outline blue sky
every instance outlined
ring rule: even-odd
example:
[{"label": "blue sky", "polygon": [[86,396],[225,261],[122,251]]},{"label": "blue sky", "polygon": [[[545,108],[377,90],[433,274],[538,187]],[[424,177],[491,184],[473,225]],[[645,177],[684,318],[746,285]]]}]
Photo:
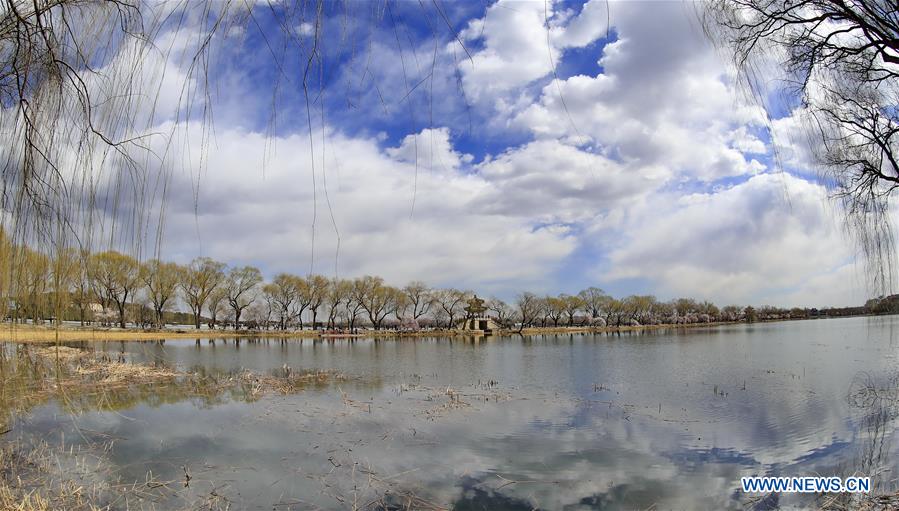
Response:
[{"label": "blue sky", "polygon": [[[769,111],[740,93],[728,63],[701,35],[694,5],[677,2],[519,1],[509,2],[326,2],[315,56],[307,76],[312,134],[311,141],[302,81],[315,31],[311,14],[256,6],[252,18],[218,35],[208,64],[214,120],[206,145],[198,108],[189,120],[161,107],[150,124],[167,127],[182,147],[161,163],[171,169],[162,254],[183,262],[201,253],[234,264],[257,264],[270,276],[279,271],[347,276],[379,274],[398,286],[414,279],[510,298],[523,289],[556,294],[596,285],[618,295],[643,292],[665,298],[687,296],[727,303],[825,306],[860,302],[867,290],[839,222],[839,210],[829,201],[804,148],[795,144],[800,124],[789,102],[772,102]],[[198,82],[174,50],[155,64],[170,77],[156,82],[163,107],[177,105],[181,84]],[[195,19],[187,28],[159,35],[187,48],[203,37],[206,24]]]}]

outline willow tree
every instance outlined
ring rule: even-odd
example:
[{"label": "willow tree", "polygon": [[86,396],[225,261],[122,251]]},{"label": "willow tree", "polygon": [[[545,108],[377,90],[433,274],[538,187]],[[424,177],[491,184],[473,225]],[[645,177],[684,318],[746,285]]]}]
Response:
[{"label": "willow tree", "polygon": [[[789,142],[805,146],[833,194],[845,211],[846,225],[869,262],[872,285],[883,290],[890,289],[894,279],[893,265],[894,241],[889,218],[890,200],[899,183],[899,9],[895,0],[712,0],[702,3],[704,27],[714,42],[727,49],[748,88],[773,115],[786,107],[801,123],[805,135]],[[782,98],[776,105],[768,98]]]},{"label": "willow tree", "polygon": [[354,291],[355,299],[361,306],[367,314],[370,322],[376,330],[380,330],[385,319],[395,308],[397,295],[399,291],[392,287],[384,284],[383,278],[367,275],[355,281],[358,283],[354,286]]},{"label": "willow tree", "polygon": [[353,286],[352,281],[344,279],[335,278],[330,280],[324,303],[327,320],[327,328],[332,329],[336,328],[337,318],[341,307],[347,299],[351,297]]},{"label": "willow tree", "polygon": [[50,284],[52,292],[52,308],[57,324],[61,323],[70,304],[77,300],[75,288],[81,276],[82,265],[80,252],[76,249],[69,247],[59,247],[53,255],[50,271]]},{"label": "willow tree", "polygon": [[16,315],[21,319],[30,318],[36,323],[42,322],[48,312],[48,304],[47,295],[50,283],[50,270],[51,266],[49,257],[38,251],[23,247],[17,247],[14,265],[14,275],[13,282],[15,287],[18,291],[16,299]]},{"label": "willow tree", "polygon": [[90,273],[90,253],[85,250],[78,250],[77,255],[71,288],[70,300],[78,311],[78,317],[80,326],[84,326],[87,319],[92,304],[96,303],[96,297],[93,290]]}]

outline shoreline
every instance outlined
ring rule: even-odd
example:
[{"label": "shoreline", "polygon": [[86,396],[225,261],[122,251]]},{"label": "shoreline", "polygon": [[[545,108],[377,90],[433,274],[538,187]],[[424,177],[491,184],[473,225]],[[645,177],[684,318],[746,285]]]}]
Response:
[{"label": "shoreline", "polygon": [[[457,330],[400,331],[388,330],[367,330],[354,334],[331,333],[323,330],[282,331],[278,330],[158,330],[82,327],[66,325],[58,327],[8,323],[0,324],[0,335],[5,342],[32,342],[36,343],[78,341],[154,341],[170,339],[221,339],[240,338],[261,339],[265,338],[334,340],[339,339],[455,337],[464,338],[486,338],[502,336],[528,336],[570,334],[636,332],[672,329],[704,328],[727,325],[747,324],[743,321],[719,322],[704,323],[642,325],[634,326],[590,327],[586,326],[532,327],[519,331],[515,329],[501,329],[490,335]],[[809,318],[760,321],[756,323],[767,323],[779,321],[798,321]]]}]

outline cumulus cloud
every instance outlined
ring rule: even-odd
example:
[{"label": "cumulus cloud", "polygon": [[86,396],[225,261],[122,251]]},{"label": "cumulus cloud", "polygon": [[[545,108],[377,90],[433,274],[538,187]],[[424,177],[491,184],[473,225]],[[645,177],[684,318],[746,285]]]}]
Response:
[{"label": "cumulus cloud", "polygon": [[[766,174],[751,178],[744,183],[717,192],[692,194],[673,198],[667,206],[658,201],[628,224],[626,240],[611,252],[608,278],[645,277],[651,279],[662,294],[706,297],[723,302],[772,302],[776,305],[844,305],[859,295],[847,292],[853,284],[841,279],[822,279],[823,274],[845,276],[853,256],[826,207],[826,192],[823,187],[787,174]],[[825,295],[818,294],[823,282],[834,285]]]},{"label": "cumulus cloud", "polygon": [[470,164],[473,158],[471,155],[458,153],[453,147],[448,128],[427,128],[418,133],[411,134],[404,137],[399,147],[386,149],[387,155],[396,160],[421,166],[429,169],[440,168],[444,170],[458,169],[464,164]]},{"label": "cumulus cloud", "polygon": [[[853,256],[826,207],[826,189],[802,176],[810,161],[799,145],[785,155],[793,174],[770,174],[774,156],[762,111],[738,98],[727,68],[698,32],[689,6],[674,2],[652,3],[652,16],[646,16],[647,3],[589,2],[577,9],[550,2],[496,2],[468,23],[460,34],[473,56],[453,67],[457,43],[412,40],[399,50],[389,44],[394,33],[373,37],[370,54],[344,62],[333,71],[350,108],[340,115],[325,100],[313,107],[329,110],[316,119],[311,143],[305,127],[265,134],[242,120],[261,109],[258,94],[235,87],[227,96],[237,99],[216,113],[221,122],[211,134],[195,124],[166,122],[156,127],[181,137],[173,150],[155,138],[154,154],[164,154],[167,173],[164,254],[183,262],[201,253],[235,264],[257,263],[269,275],[282,271],[348,276],[377,273],[396,285],[413,279],[510,296],[523,288],[561,292],[560,281],[602,285],[639,280],[646,287],[625,292],[652,292],[664,298],[683,294],[725,302],[819,305],[857,303],[864,292],[847,277],[854,272]],[[594,48],[598,71],[554,80],[549,59],[564,63],[571,48],[588,48],[609,30],[614,39]],[[436,69],[459,69],[459,80],[472,104],[473,117],[460,120],[456,78],[444,70],[430,77],[420,55],[433,54]],[[774,134],[798,130],[796,116],[771,122]],[[432,94],[428,118],[413,109],[426,90]],[[154,83],[165,98],[178,98],[174,84]],[[481,124],[483,139],[463,136],[469,123]],[[183,81],[184,72],[174,65],[170,75]],[[306,111],[294,104],[284,109],[289,113]],[[397,103],[381,97],[393,91]]]},{"label": "cumulus cloud", "polygon": [[501,95],[527,84],[551,72],[547,44],[546,13],[543,2],[510,2],[500,1],[489,7],[483,18],[473,20],[460,35],[470,41],[483,40],[483,49],[473,55],[471,65],[462,66],[467,87],[475,100],[481,100],[488,96]]},{"label": "cumulus cloud", "polygon": [[514,96],[520,95],[523,87],[552,73],[566,49],[586,46],[605,35],[609,29],[606,3],[594,0],[588,1],[576,15],[570,10],[560,10],[556,1],[543,2],[535,1],[524,2],[501,0],[488,7],[483,17],[471,20],[460,35],[467,41],[479,44],[483,48],[472,55],[471,64],[462,67],[466,85],[475,100],[499,107],[514,101]]},{"label": "cumulus cloud", "polygon": [[654,3],[653,16],[645,16],[645,6],[639,3],[615,4],[613,20],[618,39],[604,47],[601,59],[602,72],[594,76],[578,75],[546,85],[537,101],[513,115],[513,124],[531,131],[536,137],[555,138],[577,135],[586,136],[593,144],[623,159],[647,166],[664,165],[667,171],[666,179],[693,179],[707,181],[762,172],[767,166],[744,153],[765,153],[758,141],[749,139],[747,132],[735,139],[734,132],[763,120],[757,109],[740,102],[728,77],[726,67],[696,29],[689,7],[678,3]]},{"label": "cumulus cloud", "polygon": [[652,189],[650,176],[641,174],[640,169],[630,169],[603,156],[590,153],[554,140],[539,140],[505,152],[481,164],[478,168],[479,174],[493,185],[489,209],[508,214],[526,215],[539,222],[573,222],[586,220],[615,207],[623,207],[628,202]]},{"label": "cumulus cloud", "polygon": [[[350,276],[377,274],[398,285],[417,278],[431,283],[505,291],[513,284],[541,282],[545,273],[574,249],[577,241],[563,225],[535,229],[529,214],[499,214],[493,209],[502,196],[495,191],[496,184],[476,174],[458,171],[457,165],[466,158],[452,151],[442,154],[446,165],[419,169],[417,179],[413,161],[408,160],[409,138],[399,146],[382,150],[375,139],[350,138],[333,131],[327,135],[323,148],[317,140],[312,160],[308,137],[293,134],[273,141],[258,133],[227,130],[218,133],[207,157],[208,172],[202,177],[196,202],[191,193],[194,173],[187,167],[173,171],[166,214],[166,239],[163,251],[182,261],[201,253],[235,264],[260,264],[271,274],[280,271],[303,273],[309,271]],[[187,161],[199,161],[201,148],[196,143]],[[277,149],[268,156],[264,169],[259,165],[272,143]],[[431,133],[419,133],[423,149]]]}]

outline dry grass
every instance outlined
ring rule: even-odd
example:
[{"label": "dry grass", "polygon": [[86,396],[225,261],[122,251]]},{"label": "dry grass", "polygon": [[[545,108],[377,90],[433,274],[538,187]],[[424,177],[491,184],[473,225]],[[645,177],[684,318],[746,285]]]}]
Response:
[{"label": "dry grass", "polygon": [[184,374],[163,366],[153,366],[142,364],[127,363],[122,360],[114,360],[109,354],[93,352],[65,346],[41,346],[33,350],[35,355],[46,360],[57,361],[69,365],[73,370],[72,379],[104,385],[148,383],[170,380]]},{"label": "dry grass", "polygon": [[[42,511],[59,509],[85,511],[107,508],[104,503],[128,501],[129,497],[155,502],[155,492],[177,493],[183,486],[180,481],[154,481],[112,485],[97,464],[98,458],[88,451],[82,460],[64,447],[51,447],[45,442],[22,442],[22,437],[29,438],[27,430],[11,432],[3,423],[14,424],[16,416],[25,415],[34,407],[55,401],[71,414],[88,410],[115,410],[129,408],[147,399],[173,401],[197,397],[213,402],[227,398],[252,401],[270,393],[286,394],[298,392],[310,387],[325,385],[344,376],[331,371],[295,371],[286,366],[270,374],[258,374],[251,371],[202,373],[183,371],[164,365],[133,363],[120,354],[61,346],[38,346],[23,344],[0,352],[0,434],[9,433],[15,440],[0,441],[0,510]],[[227,509],[229,503],[210,495],[188,505],[183,509]]]},{"label": "dry grass", "polygon": [[823,496],[818,503],[819,509],[830,511],[889,511],[899,509],[899,492],[889,494],[880,494],[876,493],[866,494],[830,494]]},{"label": "dry grass", "polygon": [[27,446],[12,442],[0,448],[0,509],[14,511],[49,511],[62,509],[76,511],[93,511],[107,508],[98,507],[91,502],[91,494],[95,493],[95,488],[90,489],[70,479],[60,478],[59,470],[60,464],[56,454],[45,442]]},{"label": "dry grass", "polygon": [[312,386],[328,384],[333,381],[346,379],[342,374],[332,371],[306,371],[294,373],[288,369],[282,369],[279,375],[265,375],[248,371],[241,372],[237,377],[237,381],[245,386],[245,390],[253,397],[269,393],[290,394]]},{"label": "dry grass", "polygon": [[210,373],[199,373],[181,370],[162,364],[145,364],[126,360],[125,355],[63,346],[31,345],[20,345],[12,371],[5,371],[0,382],[12,388],[14,379],[27,384],[22,389],[33,394],[64,389],[69,393],[96,390],[114,391],[120,388],[153,384],[155,389],[162,389],[161,384],[195,389],[201,386],[206,390],[221,392],[240,385],[252,387],[252,395],[259,395],[267,392],[286,393],[299,391],[308,386],[326,384],[335,380],[344,379],[344,375],[331,371],[294,371],[286,365],[270,374],[261,374],[250,371]]}]

